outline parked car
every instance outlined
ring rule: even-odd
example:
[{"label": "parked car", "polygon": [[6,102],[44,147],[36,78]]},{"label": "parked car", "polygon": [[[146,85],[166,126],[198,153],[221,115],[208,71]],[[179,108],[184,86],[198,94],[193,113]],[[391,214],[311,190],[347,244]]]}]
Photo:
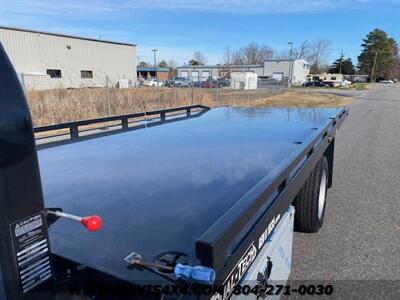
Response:
[{"label": "parked car", "polygon": [[[323,83],[328,87],[336,87],[340,85],[340,84],[333,82],[320,82]],[[312,84],[311,86],[313,86]],[[316,84],[315,86],[317,86]]]},{"label": "parked car", "polygon": [[224,87],[228,87],[230,86],[230,82],[229,79],[223,78],[219,78],[221,79],[217,79],[219,89],[220,88]]},{"label": "parked car", "polygon": [[352,82],[348,80],[343,80],[340,84],[340,86],[347,86],[352,84]]},{"label": "parked car", "polygon": [[394,84],[394,81],[392,80],[381,80],[380,83],[389,84]]},{"label": "parked car", "polygon": [[140,78],[138,78],[136,82],[136,86],[140,87],[144,85],[143,84],[145,80],[146,79]]},{"label": "parked car", "polygon": [[321,81],[309,81],[305,83],[304,82],[303,86],[308,87],[330,87],[330,85]]},{"label": "parked car", "polygon": [[218,86],[218,84],[217,80],[213,79],[207,79],[207,80],[202,82],[202,86],[200,87],[205,88],[217,88]]},{"label": "parked car", "polygon": [[170,87],[190,87],[192,86],[192,82],[186,78],[184,77],[174,77],[169,80],[168,81],[167,85]]},{"label": "parked car", "polygon": [[165,84],[162,81],[156,78],[150,78],[152,79],[147,79],[143,82],[143,86],[156,87],[161,87]]},{"label": "parked car", "polygon": [[202,86],[202,81],[194,81],[192,86],[196,88],[201,88]]}]

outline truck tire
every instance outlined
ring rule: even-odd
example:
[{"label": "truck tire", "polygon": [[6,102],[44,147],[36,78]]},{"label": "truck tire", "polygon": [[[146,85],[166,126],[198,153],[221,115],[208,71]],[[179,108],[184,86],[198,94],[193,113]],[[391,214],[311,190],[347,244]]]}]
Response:
[{"label": "truck tire", "polygon": [[325,212],[328,181],[328,163],[327,159],[324,155],[318,163],[306,181],[304,185],[294,200],[295,212],[294,227],[296,231],[310,233],[318,232],[321,227],[322,226]]}]

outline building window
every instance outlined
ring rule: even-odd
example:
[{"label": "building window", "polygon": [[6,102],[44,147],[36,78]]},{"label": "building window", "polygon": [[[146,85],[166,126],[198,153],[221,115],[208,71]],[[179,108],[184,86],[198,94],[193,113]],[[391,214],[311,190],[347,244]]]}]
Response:
[{"label": "building window", "polygon": [[81,70],[81,78],[93,78],[93,71],[87,70]]},{"label": "building window", "polygon": [[62,77],[61,72],[61,70],[57,69],[47,69],[46,71],[47,75],[48,75],[52,78],[60,78]]},{"label": "building window", "polygon": [[338,78],[334,76],[333,77],[332,75],[331,80],[336,80]]}]

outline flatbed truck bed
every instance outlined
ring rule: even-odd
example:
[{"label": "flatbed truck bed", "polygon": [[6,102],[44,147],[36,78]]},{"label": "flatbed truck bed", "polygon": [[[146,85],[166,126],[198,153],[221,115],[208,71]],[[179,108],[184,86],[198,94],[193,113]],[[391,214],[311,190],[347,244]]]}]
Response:
[{"label": "flatbed truck bed", "polygon": [[[349,111],[345,108],[261,108],[227,107],[212,109],[201,106],[155,111],[150,119],[143,118],[146,113],[74,122],[36,129],[40,132],[69,128],[70,140],[39,145],[36,149],[29,113],[23,94],[4,52],[0,51],[0,72],[7,75],[7,82],[0,85],[0,108],[9,113],[8,124],[4,123],[1,140],[11,156],[15,149],[29,154],[30,163],[17,155],[10,164],[10,155],[1,162],[1,171],[5,179],[0,182],[4,191],[11,185],[8,175],[12,171],[15,180],[10,189],[18,189],[18,182],[33,186],[30,195],[21,190],[7,194],[0,204],[0,212],[7,215],[2,224],[2,238],[11,245],[2,251],[0,258],[15,257],[33,245],[19,243],[3,228],[11,228],[11,235],[27,217],[41,219],[40,235],[47,250],[43,255],[49,255],[50,277],[43,281],[57,282],[57,277],[72,265],[109,277],[122,284],[140,285],[149,282],[168,282],[184,284],[171,274],[129,266],[123,258],[133,252],[141,254],[145,260],[153,261],[162,254],[179,253],[179,258],[185,264],[205,266],[215,271],[215,282],[224,286],[238,284],[288,209],[293,204],[300,214],[304,207],[300,202],[303,188],[311,175],[325,179],[325,192],[332,184],[334,143],[336,133]],[[78,224],[62,218],[51,219],[48,215],[60,210],[76,216],[95,214],[101,215],[103,226],[98,232],[88,233]],[[3,275],[15,278],[15,284],[5,289],[10,300],[16,295],[29,297],[31,290],[25,292],[18,263],[2,264]],[[121,120],[121,128],[108,133],[79,136],[79,126],[104,122]],[[323,202],[319,224],[305,219],[303,215],[295,216],[300,220],[297,225],[307,230],[317,230],[322,223],[324,208]],[[26,209],[18,209],[15,205],[22,196],[27,197]],[[240,262],[249,257],[250,250],[254,257],[244,269]],[[128,125],[128,119],[141,118],[133,125]],[[38,290],[45,290],[39,277]],[[231,291],[225,291],[224,299],[231,295]],[[13,166],[20,166],[19,175]],[[185,114],[172,114],[183,110]]]}]

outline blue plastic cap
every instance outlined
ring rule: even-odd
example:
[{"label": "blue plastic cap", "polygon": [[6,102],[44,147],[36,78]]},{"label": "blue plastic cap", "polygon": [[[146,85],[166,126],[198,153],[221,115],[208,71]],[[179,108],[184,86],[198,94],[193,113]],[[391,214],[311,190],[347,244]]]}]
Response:
[{"label": "blue plastic cap", "polygon": [[215,271],[211,268],[206,267],[202,266],[195,266],[183,265],[178,263],[175,267],[174,270],[174,274],[179,278],[184,278],[199,283],[209,285],[213,284],[215,280]]}]

